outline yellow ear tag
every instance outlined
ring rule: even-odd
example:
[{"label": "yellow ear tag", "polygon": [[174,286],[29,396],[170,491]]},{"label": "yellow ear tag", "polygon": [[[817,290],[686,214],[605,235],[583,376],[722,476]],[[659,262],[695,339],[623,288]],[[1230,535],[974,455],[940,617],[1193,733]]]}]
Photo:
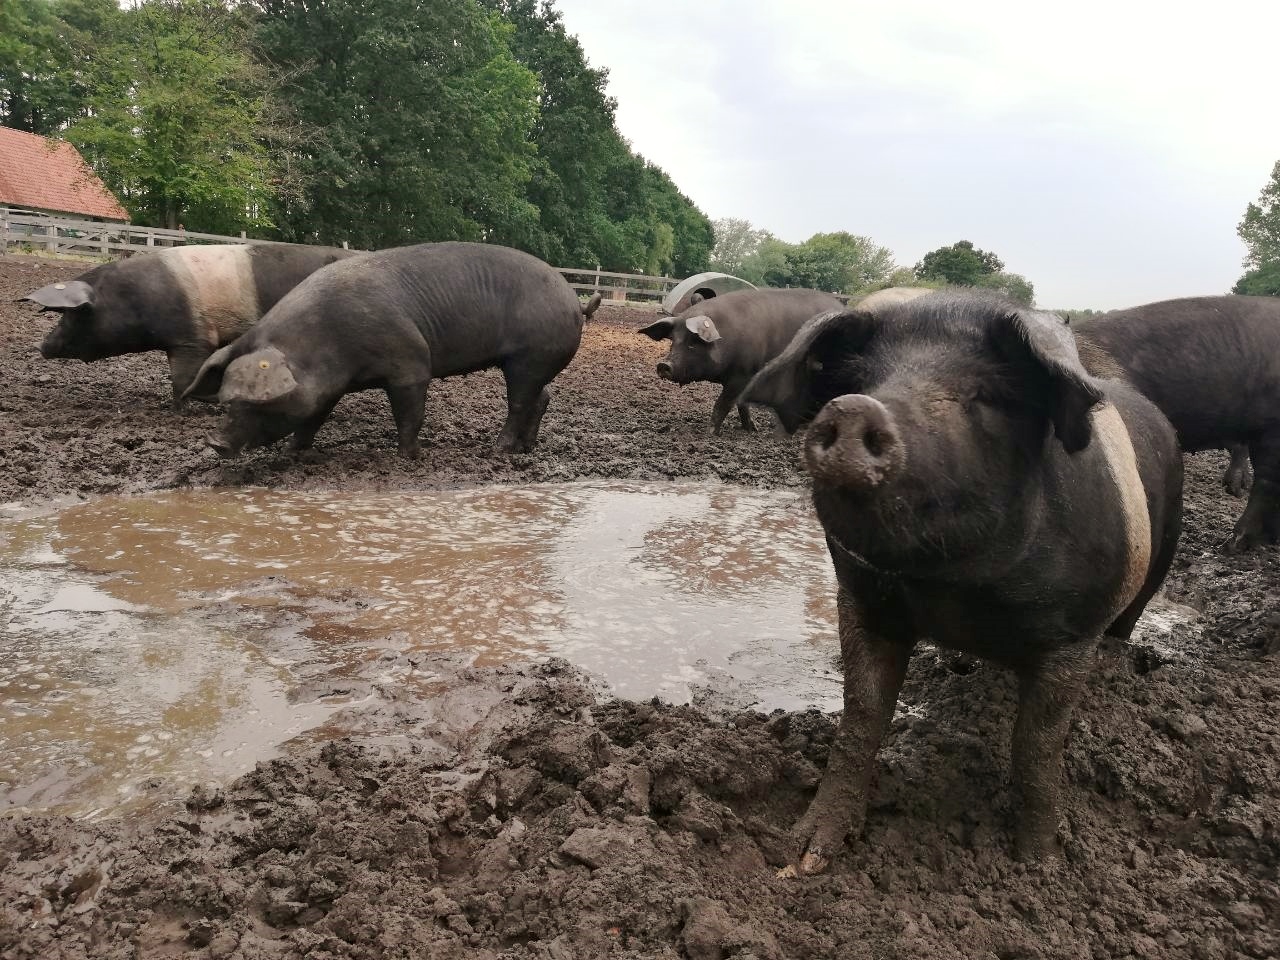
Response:
[{"label": "yellow ear tag", "polygon": [[265,360],[261,360],[259,364],[260,368],[265,370],[270,368],[270,362]]}]

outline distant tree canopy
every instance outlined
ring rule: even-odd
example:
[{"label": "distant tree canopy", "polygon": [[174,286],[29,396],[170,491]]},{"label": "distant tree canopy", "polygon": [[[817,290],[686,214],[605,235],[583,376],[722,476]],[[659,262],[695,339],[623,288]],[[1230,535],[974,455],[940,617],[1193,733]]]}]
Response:
[{"label": "distant tree canopy", "polygon": [[867,238],[843,231],[815,234],[803,243],[793,244],[779,240],[766,230],[756,229],[747,220],[728,218],[716,221],[715,245],[712,256],[712,268],[741,277],[758,286],[815,288],[831,292],[859,293],[882,283],[895,269],[891,252]]},{"label": "distant tree canopy", "polygon": [[1238,280],[1232,292],[1239,294],[1280,296],[1280,160],[1272,168],[1271,177],[1262,190],[1257,203],[1248,203],[1244,216],[1237,229],[1238,234],[1245,243],[1248,251],[1244,265],[1250,270]]},{"label": "distant tree canopy", "polygon": [[498,242],[526,249],[558,265],[684,275],[706,269],[714,240],[711,223],[663,172],[634,153],[615,128],[613,101],[604,94],[606,73],[592,68],[550,4],[523,0],[142,0],[122,10],[114,0],[0,0],[0,124],[73,141],[138,221],[225,233],[247,228],[279,237],[377,247],[427,240],[468,239]]},{"label": "distant tree canopy", "polygon": [[970,241],[962,240],[954,244],[927,253],[914,268],[915,277],[923,281],[942,281],[949,285],[985,288],[998,290],[1016,302],[1028,306],[1034,305],[1034,286],[1022,275],[1004,272],[1004,263],[996,254],[976,248]]},{"label": "distant tree canopy", "polygon": [[1249,271],[1237,281],[1232,290],[1233,294],[1263,296],[1280,296],[1280,260],[1276,260]]}]

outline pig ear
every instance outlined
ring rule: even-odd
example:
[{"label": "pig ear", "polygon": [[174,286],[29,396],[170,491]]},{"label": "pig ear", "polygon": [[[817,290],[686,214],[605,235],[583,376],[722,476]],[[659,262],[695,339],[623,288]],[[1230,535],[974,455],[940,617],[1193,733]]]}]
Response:
[{"label": "pig ear", "polygon": [[694,334],[707,344],[722,339],[712,319],[704,315],[685,318],[684,323],[689,332]]},{"label": "pig ear", "polygon": [[192,396],[211,397],[219,392],[226,366],[231,360],[234,343],[220,349],[207,358],[190,384],[179,398],[180,403]]},{"label": "pig ear", "polygon": [[1030,354],[1049,379],[1048,413],[1054,425],[1055,432],[1067,453],[1075,453],[1087,447],[1092,437],[1091,409],[1103,399],[1102,393],[1089,376],[1080,360],[1074,337],[1069,327],[1059,315],[1033,311],[1019,311],[1006,317],[1010,333]]},{"label": "pig ear", "polygon": [[73,280],[48,285],[27,295],[23,299],[33,301],[46,310],[67,310],[93,304],[94,290],[87,282]]},{"label": "pig ear", "polygon": [[862,349],[874,334],[878,321],[872,313],[856,310],[831,310],[815,316],[803,325],[786,348],[755,375],[738,398],[739,403],[757,403],[769,406],[777,412],[787,432],[793,432],[809,419],[829,400],[838,395],[841,388],[825,371],[838,356],[846,356]]},{"label": "pig ear", "polygon": [[638,330],[637,332],[645,335],[656,341],[672,338],[675,320],[671,317],[667,317],[657,321]]},{"label": "pig ear", "polygon": [[252,403],[266,403],[282,398],[296,389],[298,385],[283,353],[273,347],[239,356],[228,366],[219,394],[219,400],[224,403],[240,400]]}]

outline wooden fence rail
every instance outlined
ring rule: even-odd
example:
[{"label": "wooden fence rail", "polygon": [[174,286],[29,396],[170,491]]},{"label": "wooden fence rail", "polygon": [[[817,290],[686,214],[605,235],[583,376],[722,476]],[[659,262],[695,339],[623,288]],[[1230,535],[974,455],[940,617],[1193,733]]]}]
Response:
[{"label": "wooden fence rail", "polygon": [[[239,243],[248,244],[270,242],[242,235],[238,237],[77,219],[21,212],[0,205],[0,254],[14,247],[66,255],[87,254],[97,257],[112,258],[194,243]],[[623,301],[658,302],[678,281],[672,278],[610,272],[589,268],[557,268],[576,292],[589,295],[599,291],[607,301]]]}]

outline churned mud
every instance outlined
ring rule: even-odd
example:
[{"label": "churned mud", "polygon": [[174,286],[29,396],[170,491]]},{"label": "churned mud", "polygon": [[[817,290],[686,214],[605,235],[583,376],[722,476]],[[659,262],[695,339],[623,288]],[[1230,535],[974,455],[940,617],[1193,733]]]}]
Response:
[{"label": "churned mud", "polygon": [[[0,758],[11,802],[0,822],[0,957],[350,958],[413,957],[963,958],[1275,957],[1280,955],[1280,585],[1275,548],[1231,558],[1215,552],[1241,505],[1220,490],[1221,456],[1189,457],[1185,534],[1166,592],[1131,643],[1106,647],[1067,742],[1061,861],[1025,867],[1010,860],[1008,748],[1017,689],[1004,670],[928,648],[918,654],[879,758],[866,838],[847,846],[827,876],[794,881],[775,876],[790,852],[786,832],[813,793],[835,726],[820,710],[749,710],[759,693],[708,674],[657,701],[609,696],[607,669],[582,672],[583,650],[606,650],[620,635],[660,653],[667,637],[623,605],[621,577],[587,564],[580,645],[557,649],[546,623],[505,624],[487,650],[431,648],[433,618],[401,584],[402,622],[386,624],[371,612],[386,597],[372,573],[339,605],[320,587],[327,550],[299,553],[297,574],[264,566],[290,555],[287,543],[247,550],[243,518],[212,512],[235,536],[179,533],[174,496],[253,506],[273,493],[330,497],[337,524],[357,530],[376,496],[460,490],[459,497],[520,496],[472,487],[575,481],[711,481],[780,494],[804,488],[794,441],[770,433],[706,435],[714,387],[676,389],[651,373],[662,348],[632,333],[644,314],[606,306],[588,327],[580,355],[558,380],[538,450],[509,460],[489,453],[503,410],[500,378],[486,374],[432,385],[423,459],[399,461],[384,397],[347,397],[318,437],[316,463],[268,450],[225,465],[201,446],[214,411],[170,412],[165,361],[155,354],[88,365],[46,362],[31,351],[49,322],[11,298],[80,271],[78,264],[0,257],[0,501],[9,501],[7,551],[18,521],[33,539],[5,563],[0,599],[0,722],[32,746],[73,728],[118,743],[125,772],[170,755],[175,763],[111,815],[77,806],[66,776],[42,798],[13,759]],[[733,487],[722,511],[665,523],[641,545],[675,593],[760,564],[728,519],[744,515],[778,545],[798,536]],[[30,641],[23,598],[48,571],[70,577],[46,621],[92,612],[126,626],[82,646],[71,668],[49,662],[50,648]],[[231,739],[263,746],[257,768],[234,779],[172,741],[210,710],[244,722]],[[75,704],[105,678],[179,691],[152,731],[134,731],[100,700],[87,717]],[[110,567],[117,552],[169,550],[164,577],[177,578],[186,535],[191,555],[219,556],[226,575],[177,589]],[[80,535],[80,552],[41,567],[40,515],[53,524],[51,500]],[[533,535],[513,541],[510,568],[537,569],[552,596],[572,575],[550,563]],[[286,691],[279,714],[218,684],[255,669]],[[176,634],[200,651],[195,666],[147,653]],[[111,521],[132,502],[152,511],[127,540]],[[816,650],[827,618],[821,596],[804,599]],[[353,551],[387,549],[425,566],[416,548],[356,538]],[[771,587],[756,581],[737,602],[745,611]],[[516,573],[499,564],[488,574],[501,592]],[[797,561],[786,561],[771,576],[798,583]],[[96,500],[98,494],[157,494],[144,500]],[[430,557],[465,580],[466,564]],[[239,582],[232,562],[263,568]],[[161,610],[161,596],[182,595],[180,609]],[[557,514],[547,538],[573,525]],[[733,530],[720,549],[710,526]]]}]

